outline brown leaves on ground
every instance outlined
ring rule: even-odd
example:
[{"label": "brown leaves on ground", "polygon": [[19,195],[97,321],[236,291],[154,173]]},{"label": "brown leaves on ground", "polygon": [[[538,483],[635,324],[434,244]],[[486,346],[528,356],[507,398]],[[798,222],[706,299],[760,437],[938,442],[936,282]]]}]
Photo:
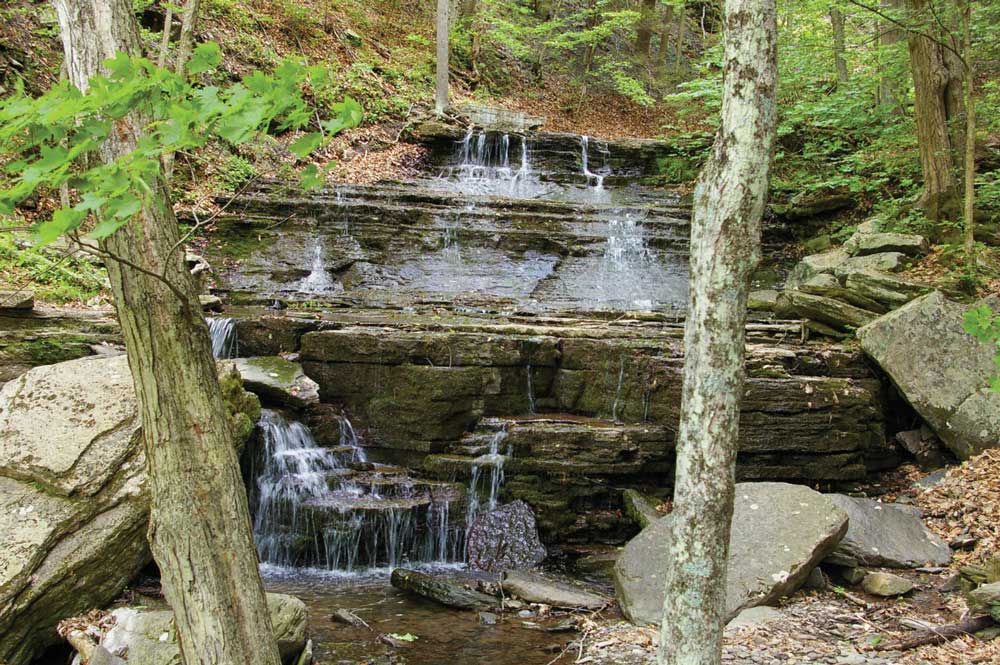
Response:
[{"label": "brown leaves on ground", "polygon": [[1000,556],[1000,449],[987,451],[948,471],[945,479],[935,486],[916,495],[915,501],[925,512],[925,524],[947,542],[951,542],[960,536],[969,535],[977,540],[975,548],[968,552],[957,552],[954,566],[972,563],[982,564],[995,557]]}]

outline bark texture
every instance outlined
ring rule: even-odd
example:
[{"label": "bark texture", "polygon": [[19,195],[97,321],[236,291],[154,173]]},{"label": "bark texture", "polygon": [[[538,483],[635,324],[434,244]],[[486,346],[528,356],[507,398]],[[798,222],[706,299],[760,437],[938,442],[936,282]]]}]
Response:
[{"label": "bark texture", "polygon": [[830,15],[833,32],[833,40],[835,64],[839,83],[846,83],[849,79],[847,64],[845,54],[846,50],[845,41],[845,22],[843,13],[837,7],[830,7]]},{"label": "bark texture", "polygon": [[914,110],[924,186],[919,204],[931,220],[958,219],[960,212],[960,191],[957,167],[964,152],[964,131],[959,119],[963,114],[963,65],[956,55],[944,45],[951,37],[938,31],[940,17],[931,17],[929,5],[932,0],[907,0],[912,24],[917,30],[908,34],[908,44],[914,87]]},{"label": "bark texture", "polygon": [[638,25],[636,34],[635,51],[637,56],[641,58],[644,62],[649,60],[651,42],[656,22],[656,14],[657,0],[641,0],[641,19]]},{"label": "bark texture", "polygon": [[435,110],[437,114],[443,114],[449,107],[449,22],[450,4],[449,0],[438,0],[437,4],[436,25],[436,79]]},{"label": "bark texture", "polygon": [[743,394],[746,308],[750,275],[760,259],[760,231],[776,128],[776,12],[774,0],[726,0],[724,22],[725,74],[720,129],[696,189],[692,223],[690,291],[685,336],[685,366],[676,468],[674,516],[658,662],[673,665],[716,665],[720,663],[730,529],[733,509],[739,406]]},{"label": "bark texture", "polygon": [[[152,551],[162,573],[164,594],[174,610],[183,658],[187,665],[279,665],[279,660],[253,546],[246,497],[204,321],[193,281],[183,264],[183,249],[163,178],[154,183],[140,215],[100,244],[115,257],[106,260],[141,414],[152,497],[149,537]],[[55,0],[70,80],[84,91],[103,61],[118,52],[139,53],[141,48],[131,0]],[[101,148],[100,157],[107,162],[133,150],[147,123],[139,110],[118,124],[114,136]],[[147,273],[165,274],[166,282]]]}]

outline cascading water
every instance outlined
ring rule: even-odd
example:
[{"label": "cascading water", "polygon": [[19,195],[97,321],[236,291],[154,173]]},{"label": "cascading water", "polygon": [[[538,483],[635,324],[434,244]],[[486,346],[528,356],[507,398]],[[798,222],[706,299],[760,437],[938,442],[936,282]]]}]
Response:
[{"label": "cascading water", "polygon": [[298,288],[300,292],[311,294],[322,294],[344,289],[341,285],[330,277],[325,267],[323,246],[318,236],[314,241],[313,252],[313,259],[311,265],[310,273],[303,279]]},{"label": "cascading water", "polygon": [[[580,140],[581,146],[581,158],[582,172],[587,182],[588,187],[591,187],[599,192],[603,192],[604,188],[604,181],[609,172],[608,168],[605,164],[600,167],[597,172],[592,171],[590,167],[590,137],[586,135],[582,135]],[[602,157],[604,162],[607,162],[608,151],[607,147],[595,142],[598,152]]]},{"label": "cascading water", "polygon": [[607,220],[607,234],[600,266],[599,285],[599,298],[602,302],[621,307],[643,309],[652,309],[653,302],[649,295],[651,285],[657,284],[654,280],[664,276],[656,274],[659,268],[647,245],[640,220],[632,213],[620,214],[614,211]]},{"label": "cascading water", "polygon": [[[471,468],[471,476],[468,493],[466,512],[466,524],[468,529],[478,514],[496,509],[498,505],[499,493],[504,481],[504,473],[503,469],[505,460],[512,452],[509,446],[506,455],[500,453],[500,447],[507,438],[507,429],[499,429],[491,439],[487,453],[476,458]],[[480,500],[479,489],[479,483],[483,469],[488,469],[485,501]]]},{"label": "cascading water", "polygon": [[237,331],[234,318],[210,317],[206,319],[210,335],[213,356],[218,359],[227,359],[236,357],[238,346]]},{"label": "cascading water", "polygon": [[284,567],[310,567],[349,572],[385,566],[394,567],[406,562],[455,560],[463,532],[449,521],[449,504],[460,496],[444,484],[425,483],[408,477],[401,470],[367,463],[349,421],[342,419],[340,445],[333,449],[319,446],[306,426],[265,409],[260,421],[262,440],[253,481],[253,529],[261,563]]},{"label": "cascading water", "polygon": [[470,128],[466,135],[459,145],[456,156],[457,164],[446,169],[438,180],[456,184],[460,191],[465,194],[504,196],[519,198],[531,198],[543,193],[536,176],[532,171],[527,140],[522,136],[515,137],[515,142],[520,144],[518,167],[513,167],[511,158],[512,142],[509,134],[498,134]]}]

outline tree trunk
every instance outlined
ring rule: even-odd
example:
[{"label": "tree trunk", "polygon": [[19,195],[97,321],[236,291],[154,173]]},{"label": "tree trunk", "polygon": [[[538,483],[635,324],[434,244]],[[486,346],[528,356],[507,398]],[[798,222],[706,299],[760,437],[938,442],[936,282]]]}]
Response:
[{"label": "tree trunk", "polygon": [[774,0],[726,0],[724,19],[725,68],[721,122],[711,154],[696,187],[691,234],[691,272],[685,336],[685,362],[677,456],[672,533],[658,661],[665,665],[719,665],[726,603],[727,563],[734,494],[739,408],[743,391],[746,309],[750,277],[760,258],[761,223],[776,132],[776,9]]},{"label": "tree trunk", "polygon": [[837,7],[831,7],[829,12],[833,31],[833,46],[835,63],[838,79],[838,83],[843,84],[848,82],[849,78],[848,70],[845,55],[846,51],[845,40],[845,25],[843,13]]},{"label": "tree trunk", "polygon": [[[183,17],[181,31],[178,42],[174,65],[175,72],[179,75],[183,75],[188,60],[193,50],[194,32],[200,7],[200,0],[188,0]],[[164,178],[168,185],[172,179],[175,154],[171,152],[163,154],[162,162]]]},{"label": "tree trunk", "polygon": [[[100,244],[110,255],[106,262],[140,408],[152,498],[149,534],[153,555],[161,570],[164,593],[174,611],[182,655],[187,665],[280,665],[251,536],[246,496],[208,336],[193,280],[184,266],[178,228],[162,178],[155,179],[140,215]],[[70,80],[83,91],[104,60],[121,51],[137,55],[141,48],[131,0],[55,0]],[[108,162],[133,151],[147,123],[138,108],[131,116],[117,123],[115,133],[100,150],[100,158]],[[152,276],[148,272],[165,275],[166,281]]]},{"label": "tree trunk", "polygon": [[660,34],[659,52],[658,53],[661,65],[666,66],[668,62],[671,45],[671,41],[674,19],[674,9],[672,5],[666,5],[664,12],[664,18]]},{"label": "tree trunk", "polygon": [[435,112],[440,115],[449,109],[449,13],[450,5],[449,0],[437,0],[436,32],[437,46]]},{"label": "tree trunk", "polygon": [[[962,76],[954,70],[953,57],[946,56],[947,48],[927,35],[937,34],[936,26],[926,10],[929,0],[907,0],[913,24],[922,34],[910,33],[907,38],[914,85],[914,110],[924,186],[919,205],[930,220],[957,219],[960,213],[960,198],[956,168],[956,152],[959,148],[952,128],[960,112]],[[956,97],[956,83],[960,92]],[[944,39],[949,39],[948,35],[940,35]]]},{"label": "tree trunk", "polygon": [[964,244],[969,268],[975,268],[976,260],[974,249],[975,245],[975,177],[976,171],[975,154],[976,117],[974,95],[974,87],[975,71],[973,66],[972,39],[971,33],[972,5],[971,0],[964,0],[962,11],[963,49],[966,69],[965,82],[965,93],[966,133],[964,147]]},{"label": "tree trunk", "polygon": [[641,0],[641,18],[637,28],[635,47],[635,54],[645,62],[649,62],[650,46],[655,25],[656,11],[657,0]]},{"label": "tree trunk", "polygon": [[[880,49],[879,58],[880,80],[878,94],[878,102],[881,106],[892,109],[894,113],[902,114],[904,111],[900,97],[900,82],[891,72],[887,72],[884,63],[888,52],[894,51],[893,46],[902,40],[902,31],[893,24],[877,22],[876,27]],[[901,9],[903,5],[903,0],[882,0],[881,5],[883,10]]]}]

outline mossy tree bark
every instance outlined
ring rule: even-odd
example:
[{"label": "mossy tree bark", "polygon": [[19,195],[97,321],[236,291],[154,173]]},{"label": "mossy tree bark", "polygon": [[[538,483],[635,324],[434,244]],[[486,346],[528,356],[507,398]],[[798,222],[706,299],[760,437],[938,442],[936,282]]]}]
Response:
[{"label": "mossy tree bark", "polygon": [[[184,266],[178,227],[163,178],[155,180],[139,215],[102,243],[141,413],[152,498],[149,538],[155,560],[160,567],[165,595],[174,610],[182,654],[186,665],[280,665],[253,546],[246,497],[209,340],[193,280]],[[142,52],[131,0],[54,0],[70,81],[85,91],[91,77],[99,72],[102,62],[120,52]],[[100,150],[100,158],[108,162],[133,151],[147,123],[139,108],[117,124],[115,133]]]},{"label": "mossy tree bark", "polygon": [[711,154],[696,187],[691,236],[691,275],[685,337],[685,360],[680,427],[678,437],[672,536],[658,662],[671,665],[718,665],[720,661],[726,598],[727,563],[734,496],[739,404],[743,392],[746,309],[750,277],[760,258],[761,219],[765,202],[776,131],[776,10],[774,0],[726,0],[724,19],[725,66],[721,122]]},{"label": "mossy tree bark", "polygon": [[956,52],[947,47],[953,37],[941,28],[941,16],[932,15],[931,0],[906,0],[913,29],[908,34],[908,44],[914,87],[914,110],[924,186],[919,204],[928,218],[937,221],[958,219],[961,211],[958,166],[963,160],[965,140],[961,117],[964,113],[963,92],[963,65]]}]

